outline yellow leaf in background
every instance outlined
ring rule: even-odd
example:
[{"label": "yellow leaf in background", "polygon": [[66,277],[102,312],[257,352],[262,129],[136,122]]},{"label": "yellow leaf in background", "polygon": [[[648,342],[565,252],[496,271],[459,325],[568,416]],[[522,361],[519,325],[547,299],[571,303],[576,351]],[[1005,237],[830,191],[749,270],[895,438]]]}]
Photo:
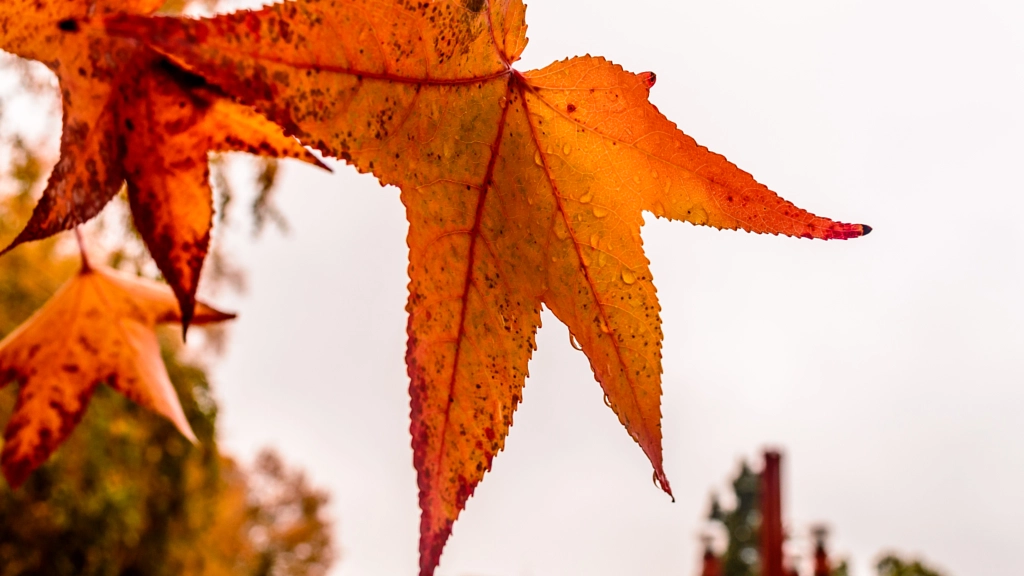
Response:
[{"label": "yellow leaf in background", "polygon": [[[58,447],[79,422],[97,385],[104,382],[140,405],[166,417],[189,439],[195,439],[163,365],[155,330],[156,324],[181,321],[180,311],[172,291],[165,285],[124,274],[108,268],[83,266],[38,312],[0,343],[0,386],[14,380],[21,382],[15,409],[5,429],[0,465],[10,485],[16,487]],[[235,317],[198,303],[194,323],[199,324],[224,321]]]}]

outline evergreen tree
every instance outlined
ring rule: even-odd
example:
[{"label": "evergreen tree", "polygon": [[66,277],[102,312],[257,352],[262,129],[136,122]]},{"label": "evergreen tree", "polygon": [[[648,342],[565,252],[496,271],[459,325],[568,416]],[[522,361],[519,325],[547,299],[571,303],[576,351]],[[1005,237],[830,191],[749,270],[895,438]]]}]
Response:
[{"label": "evergreen tree", "polygon": [[[728,541],[726,549],[720,558],[721,576],[760,576],[761,572],[760,529],[762,520],[760,511],[761,499],[761,474],[753,471],[747,463],[743,461],[739,472],[732,483],[734,505],[730,508],[723,507],[717,497],[713,497],[709,519],[718,522],[724,527]],[[844,560],[830,568],[830,576],[849,576],[848,563]],[[886,575],[885,576],[905,576],[902,574]]]},{"label": "evergreen tree", "polygon": [[735,500],[734,506],[730,509],[723,508],[716,496],[713,500],[709,519],[722,523],[728,535],[728,545],[721,559],[722,576],[758,576],[760,572],[760,527],[761,523],[760,504],[760,475],[752,471],[744,461],[739,473],[732,483]]}]

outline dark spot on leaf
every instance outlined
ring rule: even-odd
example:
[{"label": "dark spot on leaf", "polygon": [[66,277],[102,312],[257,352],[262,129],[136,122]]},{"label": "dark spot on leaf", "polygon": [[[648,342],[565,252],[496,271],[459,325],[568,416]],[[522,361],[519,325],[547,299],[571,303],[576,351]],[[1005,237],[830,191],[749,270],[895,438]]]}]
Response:
[{"label": "dark spot on leaf", "polygon": [[483,7],[485,3],[485,0],[464,0],[463,3],[465,8],[473,12],[479,12]]},{"label": "dark spot on leaf", "polygon": [[77,21],[72,18],[59,21],[58,24],[58,28],[65,32],[76,33],[80,31],[80,27]]}]

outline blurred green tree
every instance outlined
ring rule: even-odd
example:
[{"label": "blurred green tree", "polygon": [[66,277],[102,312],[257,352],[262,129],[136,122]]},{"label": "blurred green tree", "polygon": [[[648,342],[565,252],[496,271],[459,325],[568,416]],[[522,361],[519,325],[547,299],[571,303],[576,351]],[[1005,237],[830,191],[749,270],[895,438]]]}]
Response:
[{"label": "blurred green tree", "polygon": [[728,545],[721,558],[722,576],[758,576],[760,572],[760,475],[752,471],[746,462],[742,462],[740,471],[732,483],[734,503],[730,509],[722,506],[717,496],[713,497],[709,519],[720,523],[725,529],[728,539]]},{"label": "blurred green tree", "polygon": [[[732,507],[724,507],[716,495],[712,497],[709,519],[720,524],[724,529],[728,544],[724,552],[719,559],[721,576],[760,576],[761,572],[760,532],[761,524],[761,474],[754,471],[745,461],[741,463],[739,472],[732,482]],[[840,560],[830,568],[830,576],[848,576],[850,570],[846,560]]]},{"label": "blurred green tree", "polygon": [[892,553],[888,553],[881,558],[876,564],[878,576],[943,576],[940,572],[924,565],[921,561],[916,559],[910,560],[903,559]]}]

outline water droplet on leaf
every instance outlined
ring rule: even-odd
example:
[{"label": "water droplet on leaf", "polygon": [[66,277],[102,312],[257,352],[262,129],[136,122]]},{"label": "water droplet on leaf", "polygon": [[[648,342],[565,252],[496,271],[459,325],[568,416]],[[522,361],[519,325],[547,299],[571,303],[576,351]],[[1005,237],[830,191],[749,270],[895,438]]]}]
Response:
[{"label": "water droplet on leaf", "polygon": [[574,335],[570,332],[569,335],[570,345],[575,349],[578,351],[583,351],[583,347],[579,344]]},{"label": "water droplet on leaf", "polygon": [[579,202],[584,204],[588,203],[592,201],[593,197],[592,193],[588,192],[587,191],[584,195],[579,198]]},{"label": "water droplet on leaf", "polygon": [[622,279],[627,285],[631,285],[636,281],[636,277],[634,273],[630,270],[624,268],[621,273]]},{"label": "water droplet on leaf", "polygon": [[539,150],[538,149],[535,153],[534,159],[535,163],[539,166],[543,166],[543,164],[541,154]]},{"label": "water droplet on leaf", "polygon": [[606,208],[595,206],[592,211],[594,216],[598,218],[603,218],[608,214],[608,210]]}]

